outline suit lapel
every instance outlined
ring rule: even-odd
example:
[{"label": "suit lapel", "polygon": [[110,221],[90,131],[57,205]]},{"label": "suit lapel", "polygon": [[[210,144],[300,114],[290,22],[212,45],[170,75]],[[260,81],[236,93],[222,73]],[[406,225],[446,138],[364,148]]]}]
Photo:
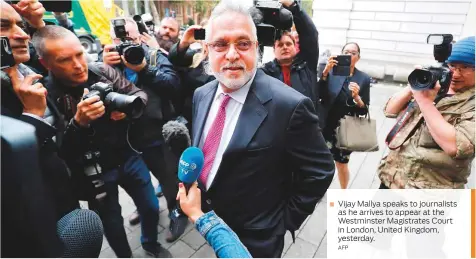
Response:
[{"label": "suit lapel", "polygon": [[204,126],[214,97],[218,86],[218,80],[212,83],[208,89],[203,89],[205,90],[203,94],[197,102],[196,112],[196,116],[193,125],[193,146],[198,147]]},{"label": "suit lapel", "polygon": [[225,157],[229,154],[237,151],[246,150],[246,148],[264,120],[267,116],[268,112],[264,105],[267,102],[272,99],[272,96],[268,85],[269,81],[269,77],[260,70],[258,70],[255,77],[240,114],[231,139],[225,151],[218,171],[209,189],[210,190],[214,185],[218,177],[222,174],[221,169],[227,161]]}]

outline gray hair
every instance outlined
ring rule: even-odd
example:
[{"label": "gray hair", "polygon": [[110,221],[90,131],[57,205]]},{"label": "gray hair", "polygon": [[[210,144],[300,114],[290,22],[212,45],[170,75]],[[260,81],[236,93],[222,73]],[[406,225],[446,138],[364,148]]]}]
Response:
[{"label": "gray hair", "polygon": [[209,19],[206,29],[205,41],[209,43],[212,32],[212,24],[215,19],[221,16],[231,12],[238,13],[244,15],[250,24],[252,28],[253,40],[257,41],[257,30],[252,18],[249,7],[242,4],[242,1],[230,0],[222,0],[213,10]]},{"label": "gray hair", "polygon": [[33,35],[32,39],[32,43],[34,47],[37,52],[39,57],[44,57],[45,51],[45,39],[52,40],[64,39],[64,38],[68,37],[72,37],[77,38],[75,34],[69,30],[60,26],[54,25],[49,25],[37,30]]},{"label": "gray hair", "polygon": [[[137,30],[138,31],[139,31],[137,23],[130,17],[116,17],[118,18],[114,18],[114,20],[119,19],[124,19],[125,21],[125,26],[127,26],[127,24],[131,24],[134,25]],[[116,37],[113,24],[111,19],[110,28],[110,35],[112,39],[115,39]]]}]

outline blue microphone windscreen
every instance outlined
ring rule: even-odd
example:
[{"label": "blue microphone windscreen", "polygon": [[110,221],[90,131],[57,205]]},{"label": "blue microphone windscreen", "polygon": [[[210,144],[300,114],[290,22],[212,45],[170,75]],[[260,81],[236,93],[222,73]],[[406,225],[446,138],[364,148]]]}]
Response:
[{"label": "blue microphone windscreen", "polygon": [[199,148],[193,147],[189,147],[181,155],[178,167],[178,177],[181,182],[188,184],[195,182],[198,178],[200,174],[203,167],[204,161],[204,157],[203,153]]}]

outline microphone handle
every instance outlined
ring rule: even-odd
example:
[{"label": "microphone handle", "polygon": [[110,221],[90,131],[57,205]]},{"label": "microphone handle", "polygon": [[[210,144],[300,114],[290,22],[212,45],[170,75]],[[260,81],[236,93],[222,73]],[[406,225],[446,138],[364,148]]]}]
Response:
[{"label": "microphone handle", "polygon": [[[184,212],[182,210],[180,206],[180,202],[177,202],[176,207],[172,212],[174,215],[174,216],[178,218],[179,217],[183,215],[185,215],[186,216]],[[186,191],[187,196],[188,194],[188,192],[191,187],[193,184],[194,183],[189,183],[181,182],[184,184]]]}]

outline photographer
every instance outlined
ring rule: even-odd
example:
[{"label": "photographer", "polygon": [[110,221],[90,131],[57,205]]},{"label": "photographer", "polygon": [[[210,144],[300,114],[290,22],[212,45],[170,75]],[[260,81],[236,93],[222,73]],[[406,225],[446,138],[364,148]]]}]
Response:
[{"label": "photographer", "polygon": [[[116,45],[106,45],[104,49],[104,63],[114,67],[118,71],[126,78],[147,93],[149,99],[143,115],[131,128],[131,142],[135,144],[139,149],[145,162],[152,173],[159,181],[164,193],[169,211],[173,210],[176,203],[174,198],[177,191],[177,177],[167,166],[164,154],[164,149],[162,131],[163,124],[175,117],[175,111],[172,102],[180,85],[180,81],[172,65],[168,60],[161,52],[154,49],[149,49],[147,45],[141,44],[141,40],[145,42],[155,41],[155,37],[147,40],[146,35],[140,35],[136,22],[129,18],[118,18],[124,19],[125,23],[124,27],[129,39],[135,44],[143,49],[145,56],[140,65],[133,65],[127,62],[127,57],[119,54],[116,50],[121,42],[120,36],[115,33],[118,29],[111,28],[111,36]],[[184,231],[187,223],[186,218],[182,219],[176,219],[171,216],[170,230],[169,237],[178,238]],[[140,219],[136,213],[129,220],[131,224],[137,223]]]},{"label": "photographer", "polygon": [[41,63],[51,72],[46,84],[49,93],[57,103],[59,109],[68,125],[66,131],[68,137],[64,137],[64,144],[74,148],[63,148],[61,152],[71,169],[75,182],[81,189],[91,208],[97,211],[103,222],[105,234],[111,247],[118,257],[131,257],[132,253],[124,229],[118,197],[118,185],[122,186],[134,200],[143,219],[141,240],[143,249],[149,254],[156,257],[170,254],[157,243],[157,230],[159,207],[155,196],[148,169],[137,151],[131,147],[127,137],[131,121],[141,116],[143,107],[147,102],[147,95],[124,78],[112,68],[100,63],[87,63],[82,47],[77,37],[71,32],[61,27],[51,25],[38,30],[33,37],[33,44],[39,55]]},{"label": "photographer", "polygon": [[300,38],[300,51],[297,53],[295,38],[290,32],[284,32],[279,40],[275,40],[274,49],[275,59],[265,64],[262,69],[267,74],[278,79],[311,99],[314,104],[316,112],[319,111],[319,100],[317,88],[317,63],[319,54],[318,39],[318,32],[313,22],[297,2],[293,0],[280,0],[284,7],[291,11],[293,16],[295,27]]},{"label": "photographer", "polygon": [[[40,201],[34,198],[36,194],[34,189],[17,189],[20,196],[26,195],[31,198],[21,202],[22,206],[15,206],[2,211],[2,229],[2,235],[7,242],[2,244],[12,244],[25,243],[30,245],[28,251],[13,251],[12,246],[2,246],[2,255],[10,255],[30,257],[56,257],[61,256],[61,244],[57,236],[48,235],[53,228],[56,233],[56,222],[68,213],[79,207],[78,201],[71,191],[71,180],[65,163],[58,155],[58,147],[63,137],[63,128],[60,116],[49,97],[45,88],[38,81],[42,76],[34,73],[30,68],[23,64],[30,59],[28,44],[30,38],[24,30],[26,26],[21,17],[12,6],[1,0],[0,5],[2,17],[0,36],[7,37],[10,43],[14,62],[10,67],[1,71],[1,114],[23,121],[35,127],[39,151],[39,161],[42,179],[45,183],[46,201],[50,204],[43,204],[47,209],[51,205],[51,210],[45,211],[43,217],[39,220],[24,209]],[[34,24],[41,24],[44,10],[41,6],[35,5],[33,7],[22,12],[28,22]],[[31,230],[38,227],[46,230],[42,236],[32,235]],[[7,219],[18,219],[17,222],[7,221]],[[6,61],[2,55],[2,68]],[[43,248],[44,241],[49,244]],[[37,238],[46,240],[38,242]],[[12,236],[6,233],[14,233]]]},{"label": "photographer", "polygon": [[[399,122],[403,122],[394,136],[388,143],[391,150],[389,154],[382,160],[378,170],[379,177],[382,182],[380,188],[419,189],[424,188],[447,189],[457,189],[464,188],[471,171],[471,163],[474,159],[475,141],[475,36],[459,40],[453,45],[451,53],[446,63],[452,73],[452,77],[448,92],[435,104],[435,98],[441,86],[438,81],[433,88],[416,90],[408,87],[390,98],[384,110],[386,116],[395,118],[400,114]],[[395,142],[401,144],[395,148]]]},{"label": "photographer", "polygon": [[206,73],[204,65],[207,60],[207,50],[203,47],[200,49],[191,49],[189,46],[199,41],[194,38],[194,34],[196,30],[201,29],[206,26],[203,23],[203,26],[193,25],[188,28],[184,33],[183,37],[175,44],[171,47],[168,58],[175,68],[181,79],[181,90],[178,104],[176,106],[177,113],[185,117],[188,122],[187,127],[191,130],[192,112],[192,99],[194,91],[198,88],[216,79],[215,77]]}]

